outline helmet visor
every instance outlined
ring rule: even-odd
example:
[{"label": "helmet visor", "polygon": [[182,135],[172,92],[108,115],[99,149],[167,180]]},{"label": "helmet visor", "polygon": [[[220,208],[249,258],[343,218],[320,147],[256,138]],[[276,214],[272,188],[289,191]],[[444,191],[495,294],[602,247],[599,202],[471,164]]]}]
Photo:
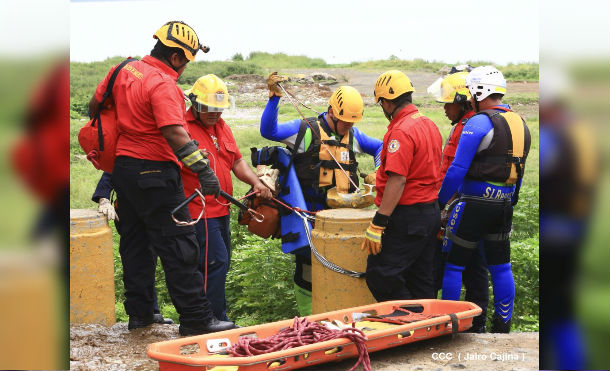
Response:
[{"label": "helmet visor", "polygon": [[428,94],[432,95],[437,102],[441,103],[445,102],[441,100],[442,94],[441,83],[444,77],[440,77],[431,84],[426,90]]},{"label": "helmet visor", "polygon": [[199,112],[222,112],[226,109],[234,109],[235,105],[234,98],[228,94],[221,92],[211,94],[202,94],[193,98],[192,92],[189,97],[193,107]]}]

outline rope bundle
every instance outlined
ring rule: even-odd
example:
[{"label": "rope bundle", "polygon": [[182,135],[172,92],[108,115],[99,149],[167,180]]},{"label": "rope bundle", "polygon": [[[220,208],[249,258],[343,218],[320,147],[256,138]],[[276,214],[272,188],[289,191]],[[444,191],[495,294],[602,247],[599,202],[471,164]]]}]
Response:
[{"label": "rope bundle", "polygon": [[356,328],[345,328],[341,330],[335,330],[329,329],[323,325],[316,322],[311,322],[306,318],[295,317],[292,327],[280,330],[276,335],[263,339],[258,339],[246,337],[241,338],[227,351],[234,356],[241,357],[258,355],[292,348],[339,338],[346,338],[355,344],[358,351],[358,359],[356,363],[349,371],[353,371],[358,365],[362,363],[364,371],[371,371],[369,355],[365,343],[367,339],[363,332]]}]

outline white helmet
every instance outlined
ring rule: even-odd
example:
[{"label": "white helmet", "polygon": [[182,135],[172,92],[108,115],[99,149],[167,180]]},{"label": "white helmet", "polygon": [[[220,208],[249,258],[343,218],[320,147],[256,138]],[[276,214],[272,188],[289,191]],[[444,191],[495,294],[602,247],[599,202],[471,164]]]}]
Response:
[{"label": "white helmet", "polygon": [[501,72],[492,66],[482,66],[475,68],[470,72],[466,78],[466,84],[472,96],[475,97],[476,101],[481,101],[490,95],[495,93],[504,95],[506,92],[506,81]]}]

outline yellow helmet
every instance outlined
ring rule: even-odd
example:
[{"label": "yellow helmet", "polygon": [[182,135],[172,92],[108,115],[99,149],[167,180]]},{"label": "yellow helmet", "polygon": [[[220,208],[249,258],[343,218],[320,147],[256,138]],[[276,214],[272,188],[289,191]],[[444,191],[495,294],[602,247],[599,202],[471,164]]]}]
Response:
[{"label": "yellow helmet", "polygon": [[350,122],[354,123],[360,121],[362,118],[364,105],[363,100],[359,92],[354,88],[350,86],[341,86],[335,90],[335,91],[330,98],[328,103],[333,110],[333,113],[336,118],[346,122]]},{"label": "yellow helmet", "polygon": [[[195,109],[200,112],[204,111],[213,112],[217,112],[230,107],[231,105],[227,87],[225,83],[220,78],[213,74],[209,74],[199,78],[194,84],[193,87],[185,92]],[[206,106],[205,110],[202,106]]]},{"label": "yellow helmet", "polygon": [[440,103],[462,103],[468,101],[471,97],[468,89],[465,84],[467,74],[469,72],[462,72],[454,73],[446,77],[441,82],[440,89],[440,93],[435,100]]},{"label": "yellow helmet", "polygon": [[392,100],[405,93],[410,92],[414,92],[415,90],[411,81],[403,72],[396,70],[390,70],[380,75],[376,82],[374,91],[375,101],[378,102],[380,98]]},{"label": "yellow helmet", "polygon": [[183,22],[179,21],[171,21],[162,26],[153,36],[153,38],[157,39],[166,46],[179,48],[183,50],[188,60],[193,61],[198,50],[203,50],[204,54],[209,51],[209,47],[201,45],[195,31],[189,26]]}]

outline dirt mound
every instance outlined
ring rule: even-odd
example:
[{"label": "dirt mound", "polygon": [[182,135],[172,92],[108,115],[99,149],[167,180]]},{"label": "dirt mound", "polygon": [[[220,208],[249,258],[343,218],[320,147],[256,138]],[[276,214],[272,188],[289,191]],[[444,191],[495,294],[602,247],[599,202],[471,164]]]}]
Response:
[{"label": "dirt mound", "polygon": [[128,331],[126,323],[119,323],[109,327],[98,325],[72,325],[70,329],[70,369],[82,371],[89,370],[151,370],[158,369],[158,363],[147,357],[147,347],[150,343],[173,339],[178,337],[178,325],[160,325],[156,324],[144,329],[139,329],[132,331]]}]

